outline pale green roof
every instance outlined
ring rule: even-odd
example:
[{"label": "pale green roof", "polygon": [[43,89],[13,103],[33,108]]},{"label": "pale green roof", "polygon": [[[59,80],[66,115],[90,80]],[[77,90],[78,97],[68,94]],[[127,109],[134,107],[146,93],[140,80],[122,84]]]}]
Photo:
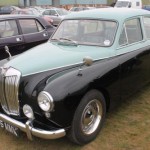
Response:
[{"label": "pale green roof", "polygon": [[140,9],[124,8],[102,8],[98,9],[90,10],[78,12],[74,12],[68,15],[67,15],[65,19],[69,19],[74,18],[72,19],[81,18],[88,18],[99,19],[97,18],[106,19],[115,20],[119,21],[120,19],[120,21],[125,19],[128,18],[140,15],[144,15],[149,14],[150,16],[150,12],[146,10]]}]

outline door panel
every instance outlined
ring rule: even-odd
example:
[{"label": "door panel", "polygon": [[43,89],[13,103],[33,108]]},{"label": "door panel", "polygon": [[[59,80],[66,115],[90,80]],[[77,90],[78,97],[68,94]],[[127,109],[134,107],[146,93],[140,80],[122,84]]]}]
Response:
[{"label": "door panel", "polygon": [[26,49],[28,49],[33,47],[39,44],[47,41],[49,37],[48,38],[48,34],[44,27],[36,20],[34,19],[20,19],[19,21],[20,25],[23,35],[26,45],[25,44]]},{"label": "door panel", "polygon": [[150,50],[147,43],[143,40],[143,36],[140,23],[140,19],[136,18],[136,19],[129,20],[125,22],[123,31],[120,37],[120,44],[123,44],[121,48],[117,50],[117,55],[119,55],[121,69],[120,74],[121,72],[121,95],[122,99],[124,99],[128,97],[130,95],[138,90],[144,85],[148,82],[149,82],[150,70],[149,63],[150,65]]},{"label": "door panel", "polygon": [[8,57],[9,56],[5,51],[4,47],[7,46],[8,46],[10,51],[11,55],[15,55],[19,53],[21,53],[24,48],[24,39],[22,35],[20,35],[18,28],[18,26],[15,20],[7,20],[3,21],[0,21],[0,44],[1,42],[0,47],[0,60]]}]

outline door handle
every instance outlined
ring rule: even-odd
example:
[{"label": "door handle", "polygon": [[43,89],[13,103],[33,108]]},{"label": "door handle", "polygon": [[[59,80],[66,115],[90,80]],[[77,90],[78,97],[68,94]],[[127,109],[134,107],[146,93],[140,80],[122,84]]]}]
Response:
[{"label": "door handle", "polygon": [[44,38],[45,37],[49,35],[47,33],[43,33]]},{"label": "door handle", "polygon": [[22,41],[22,38],[16,38],[17,43],[18,42]]}]

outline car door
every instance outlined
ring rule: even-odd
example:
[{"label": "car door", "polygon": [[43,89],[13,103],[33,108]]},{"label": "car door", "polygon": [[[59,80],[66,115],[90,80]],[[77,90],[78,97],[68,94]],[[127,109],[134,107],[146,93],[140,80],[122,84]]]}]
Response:
[{"label": "car door", "polygon": [[22,32],[26,45],[25,44],[27,50],[28,49],[33,47],[37,45],[47,41],[49,38],[48,34],[45,28],[37,19],[19,19],[19,22]]},{"label": "car door", "polygon": [[21,52],[24,47],[22,46],[24,43],[24,39],[22,35],[21,36],[20,31],[17,24],[17,21],[13,19],[9,20],[6,20],[0,21],[0,60],[8,57],[9,55],[5,52],[5,48],[3,47],[8,46],[10,51],[11,55],[15,55]]},{"label": "car door", "polygon": [[56,26],[60,23],[61,19],[59,15],[56,10],[50,10],[50,15],[53,20],[53,24]]},{"label": "car door", "polygon": [[144,33],[142,29],[141,20],[140,16],[139,18],[135,18],[125,21],[119,41],[119,47],[117,50],[117,56],[119,57],[120,65],[121,71],[120,69],[121,77],[121,95],[122,99],[125,99],[126,98],[134,92],[136,92],[138,90],[149,81],[150,71],[149,63],[150,65],[150,51],[149,47],[147,47],[146,41],[144,37]]}]

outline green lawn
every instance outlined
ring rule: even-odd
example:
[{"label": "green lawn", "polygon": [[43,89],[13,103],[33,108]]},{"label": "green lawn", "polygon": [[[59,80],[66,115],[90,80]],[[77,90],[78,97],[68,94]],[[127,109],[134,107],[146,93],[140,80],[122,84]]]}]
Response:
[{"label": "green lawn", "polygon": [[0,140],[1,140],[0,144],[1,150],[28,150],[26,149],[33,150],[148,150],[150,145],[150,89],[150,85],[137,93],[129,99],[123,103],[115,110],[107,115],[106,121],[103,128],[101,132],[96,139],[92,142],[84,146],[79,146],[75,145],[72,143],[66,138],[64,138],[56,140],[42,140],[37,138],[33,141],[29,141],[26,137],[25,135],[24,135],[19,138],[17,138],[12,135],[1,129],[0,130]]},{"label": "green lawn", "polygon": [[0,6],[9,5],[18,5],[19,4],[19,0],[0,0]]}]

